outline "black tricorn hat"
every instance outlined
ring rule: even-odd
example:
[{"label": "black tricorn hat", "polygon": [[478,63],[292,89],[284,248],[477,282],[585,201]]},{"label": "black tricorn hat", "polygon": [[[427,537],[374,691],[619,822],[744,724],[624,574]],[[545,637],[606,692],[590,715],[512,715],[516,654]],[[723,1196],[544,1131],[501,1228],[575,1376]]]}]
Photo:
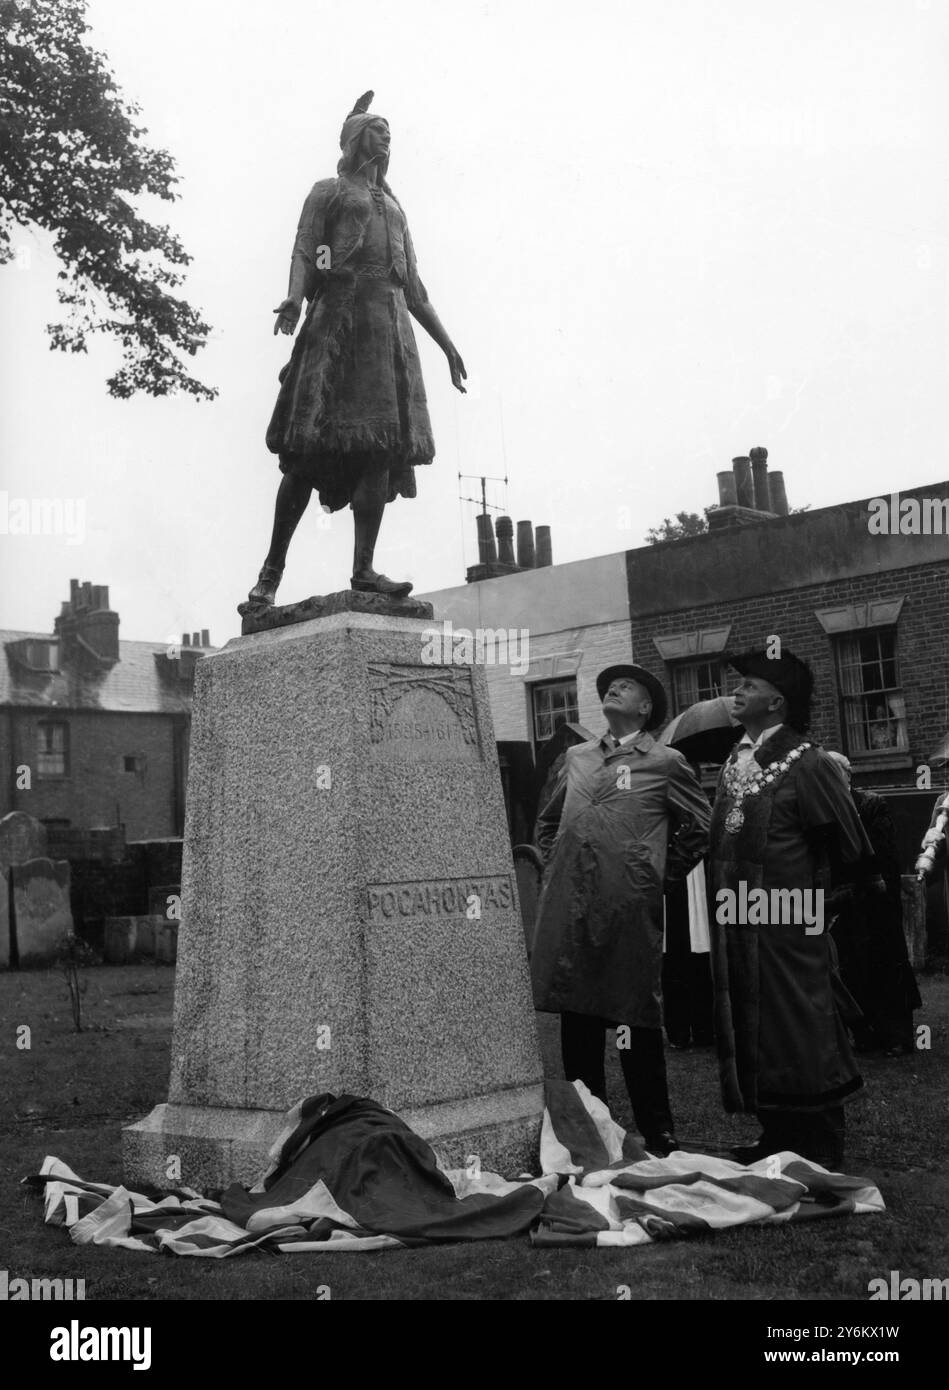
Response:
[{"label": "black tricorn hat", "polygon": [[806,727],[813,691],[813,676],[809,666],[785,647],[779,656],[769,657],[765,649],[751,651],[725,656],[724,661],[741,674],[767,681],[784,696],[788,706],[788,721],[794,727]]},{"label": "black tricorn hat", "polygon": [[596,681],[597,693],[602,703],[610,684],[615,679],[623,677],[634,680],[645,687],[652,701],[652,710],[643,728],[651,731],[665,721],[667,709],[667,697],[662,685],[650,672],[638,666],[629,664],[620,664],[606,668],[598,674]]}]

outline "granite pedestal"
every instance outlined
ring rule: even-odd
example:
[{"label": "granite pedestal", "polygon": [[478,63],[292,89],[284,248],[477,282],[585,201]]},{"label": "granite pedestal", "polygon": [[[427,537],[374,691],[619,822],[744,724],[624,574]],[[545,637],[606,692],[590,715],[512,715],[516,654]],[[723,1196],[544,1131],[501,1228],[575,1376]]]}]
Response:
[{"label": "granite pedestal", "polygon": [[344,612],[239,638],[197,665],[186,820],[170,1096],[144,1120],[123,1131],[125,1183],[212,1188],[258,1176],[287,1109],[304,1096],[326,1092],[369,1096],[396,1111],[454,1167],[476,1154],[482,1168],[510,1175],[535,1168],[543,1106],[542,1075],[510,846],[484,674],[479,666],[425,665],[426,620]]}]

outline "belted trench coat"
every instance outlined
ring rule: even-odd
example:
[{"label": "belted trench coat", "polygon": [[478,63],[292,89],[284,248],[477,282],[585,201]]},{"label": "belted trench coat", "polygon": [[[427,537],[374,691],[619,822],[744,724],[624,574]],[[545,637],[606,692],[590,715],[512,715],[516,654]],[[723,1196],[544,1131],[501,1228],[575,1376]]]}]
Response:
[{"label": "belted trench coat", "polygon": [[585,1013],[636,1027],[660,1028],[664,882],[682,880],[707,850],[710,804],[684,756],[642,732],[635,741],[613,748],[610,734],[569,749],[552,797],[539,815],[536,839],[547,866],[538,911],[531,965],[535,1005],[540,1011]]}]

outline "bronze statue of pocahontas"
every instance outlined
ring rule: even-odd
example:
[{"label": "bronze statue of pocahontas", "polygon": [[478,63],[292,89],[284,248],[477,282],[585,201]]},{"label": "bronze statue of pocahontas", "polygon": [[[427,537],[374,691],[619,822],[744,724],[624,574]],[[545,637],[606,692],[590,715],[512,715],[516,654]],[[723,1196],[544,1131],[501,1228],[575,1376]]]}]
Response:
[{"label": "bronze statue of pocahontas", "polygon": [[270,551],[242,613],[273,605],[290,541],[315,489],[324,508],[333,511],[352,505],[355,531],[352,589],[399,598],[411,592],[411,583],[393,581],[373,569],[374,549],[385,505],[397,496],[416,496],[415,467],[433,462],[434,444],[411,315],[446,353],[453,385],[464,393],[465,369],[420,280],[405,213],[386,180],[390,146],[389,122],[368,112],[373,92],[363,94],[342,126],[337,177],[317,181],[305,202],[293,248],[288,295],[278,308],[274,332],[293,334],[305,299],[309,303],[290,360],[280,375],[280,391],[267,434],[267,448],[278,455],[281,474]]}]

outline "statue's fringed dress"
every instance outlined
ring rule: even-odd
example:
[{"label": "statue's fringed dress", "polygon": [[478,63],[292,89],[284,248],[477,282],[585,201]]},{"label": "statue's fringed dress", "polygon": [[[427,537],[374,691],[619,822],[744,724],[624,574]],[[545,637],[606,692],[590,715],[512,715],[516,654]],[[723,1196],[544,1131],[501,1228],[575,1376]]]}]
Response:
[{"label": "statue's fringed dress", "polygon": [[[404,213],[388,187],[367,186],[342,176],[317,182],[304,205],[293,253],[306,267],[305,296],[310,302],[289,363],[280,374],[281,388],[267,435],[267,447],[280,456],[280,470],[306,477],[318,491],[321,504],[334,511],[350,504],[354,487],[365,469],[389,469],[388,499],[416,496],[414,467],[434,460],[434,443],[409,306],[426,302]],[[320,247],[329,247],[330,269],[319,269]]]}]

